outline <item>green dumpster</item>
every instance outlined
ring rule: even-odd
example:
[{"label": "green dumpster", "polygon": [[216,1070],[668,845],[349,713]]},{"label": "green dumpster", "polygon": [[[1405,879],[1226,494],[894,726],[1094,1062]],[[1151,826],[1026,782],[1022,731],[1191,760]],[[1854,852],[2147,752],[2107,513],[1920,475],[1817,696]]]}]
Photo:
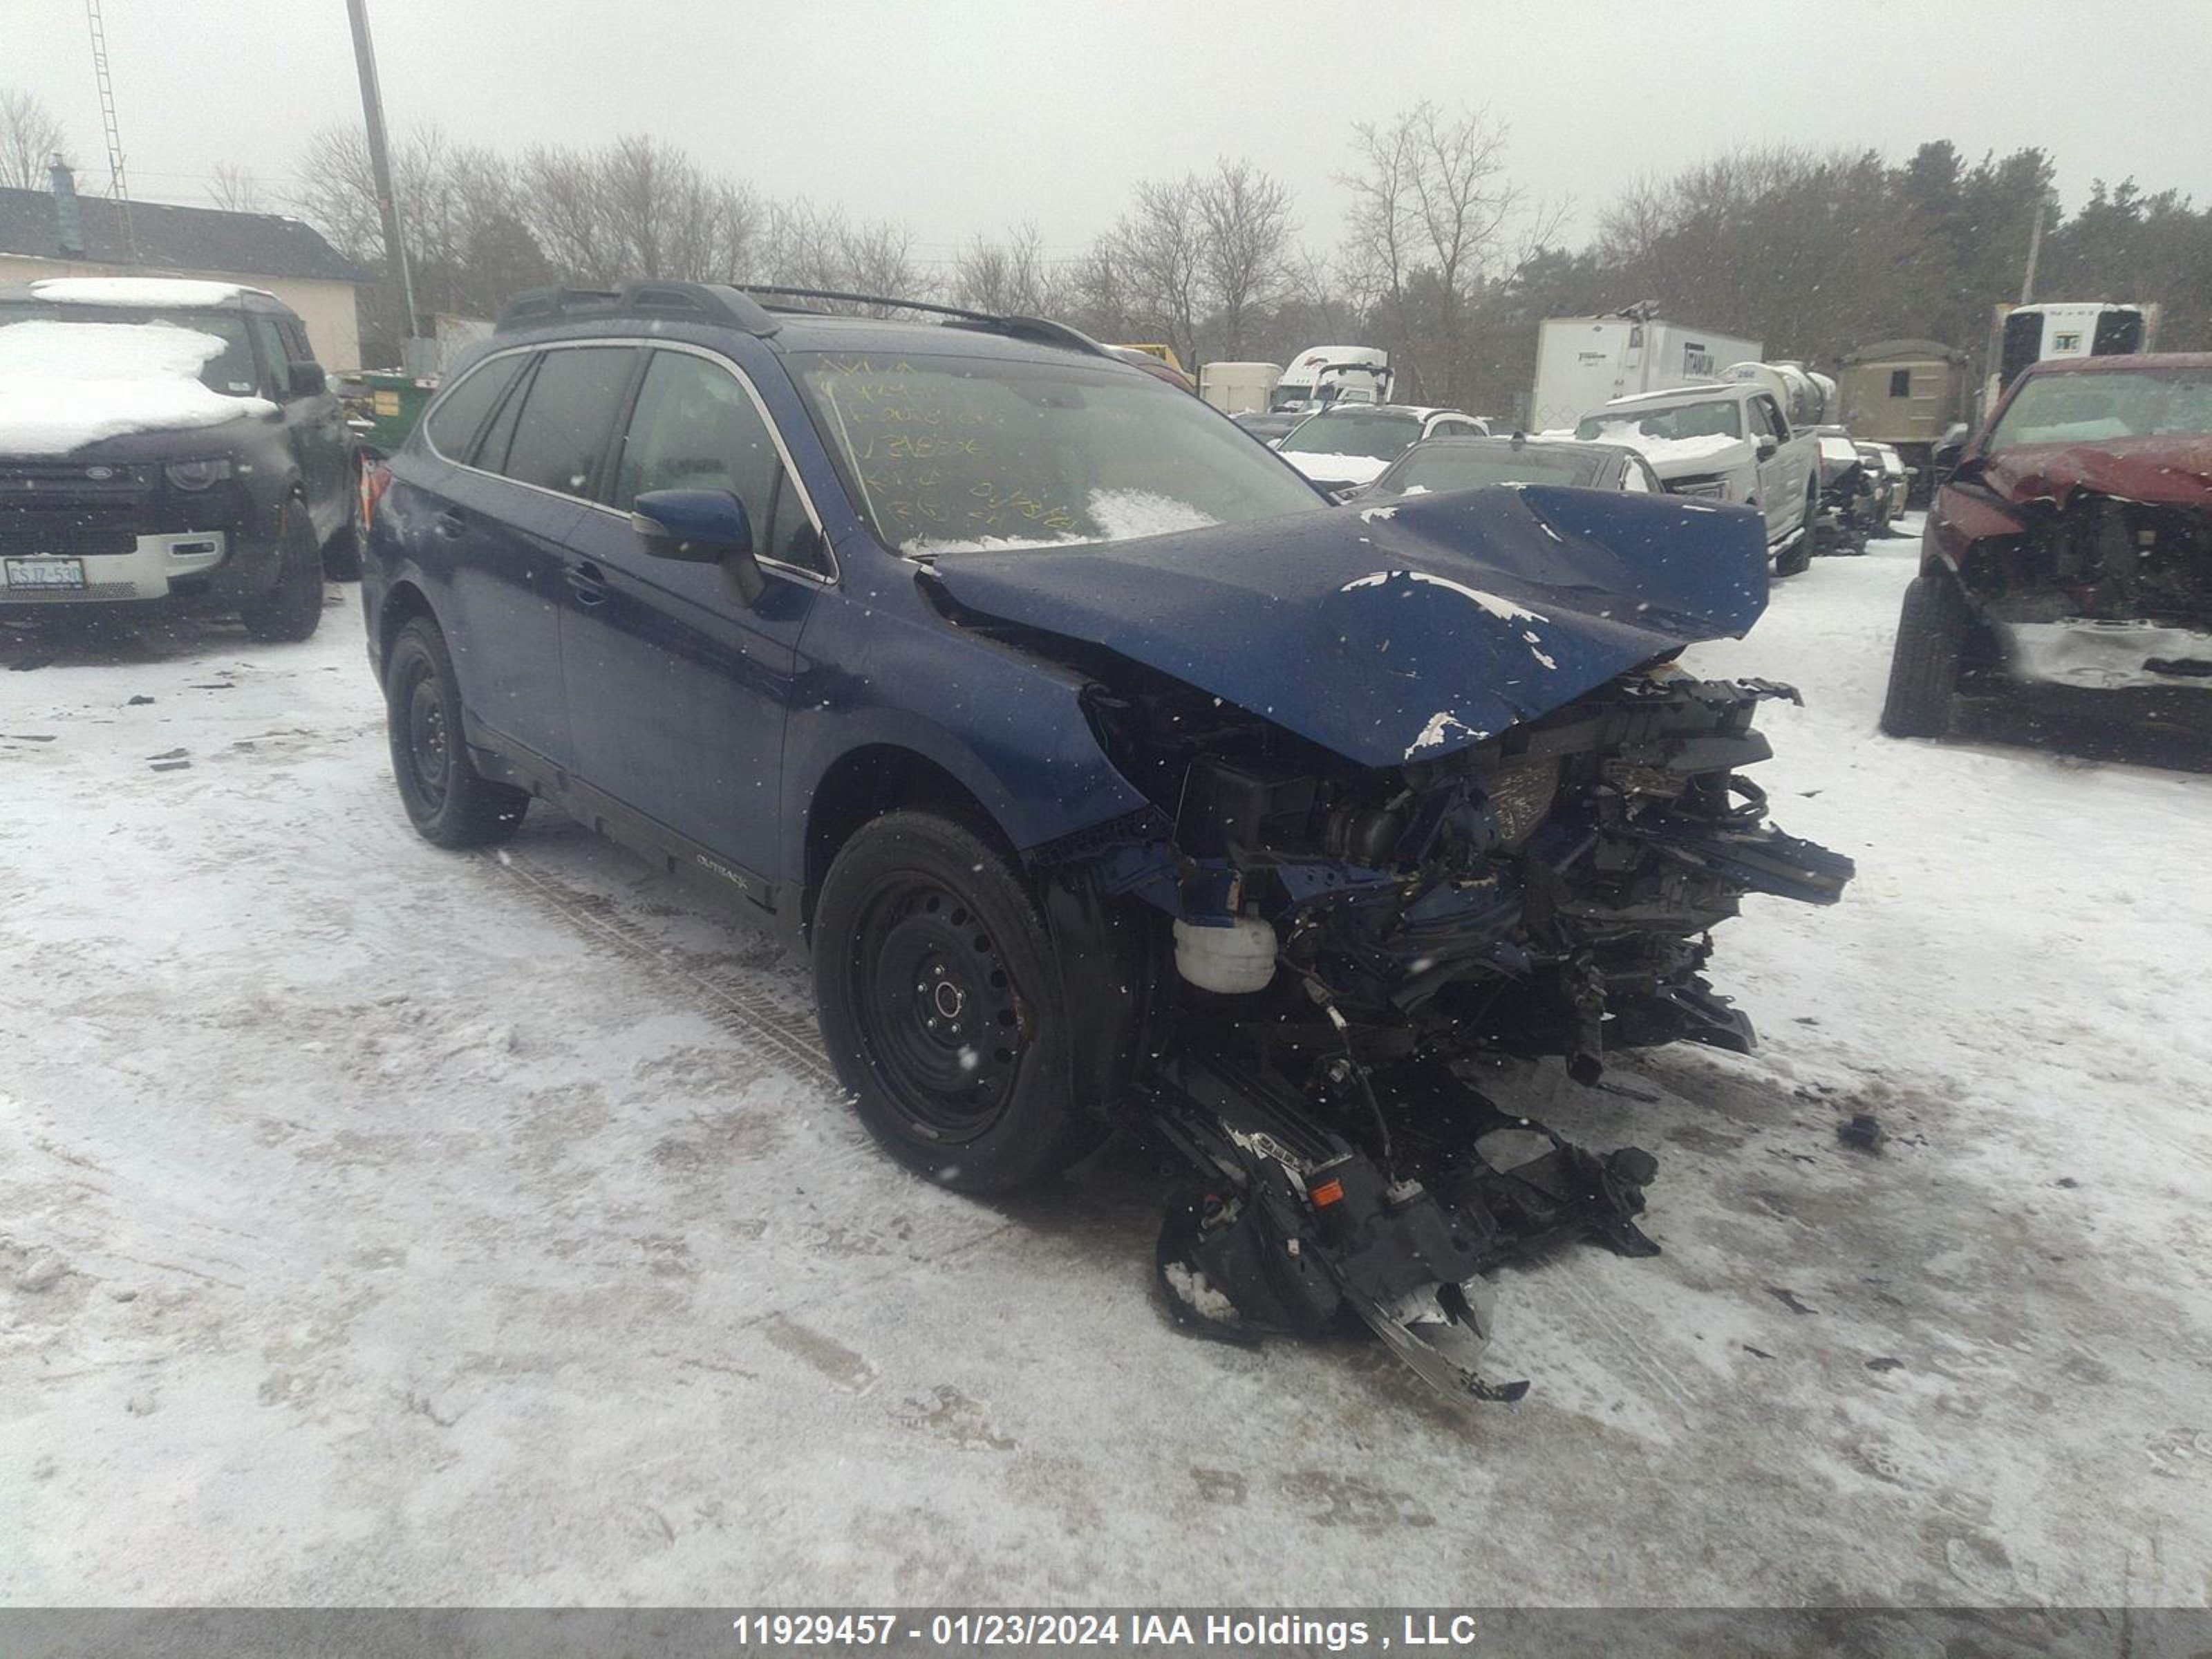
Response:
[{"label": "green dumpster", "polygon": [[414,377],[398,371],[366,371],[348,378],[348,419],[362,445],[386,454],[394,452],[408,436],[438,386],[437,380]]}]

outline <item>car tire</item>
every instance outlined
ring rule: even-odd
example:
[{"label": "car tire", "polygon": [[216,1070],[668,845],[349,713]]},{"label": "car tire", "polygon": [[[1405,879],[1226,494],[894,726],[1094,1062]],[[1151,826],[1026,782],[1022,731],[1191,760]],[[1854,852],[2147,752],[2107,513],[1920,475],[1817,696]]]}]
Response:
[{"label": "car tire", "polygon": [[320,551],[304,503],[294,496],[287,500],[279,512],[277,572],[268,592],[240,606],[240,618],[249,636],[263,642],[301,642],[313,636],[319,625],[324,598],[324,574]]},{"label": "car tire", "polygon": [[1948,735],[1970,620],[1965,599],[1956,583],[1945,574],[1922,574],[1906,586],[1880,726],[1887,735],[1901,738],[1940,738]]},{"label": "car tire", "polygon": [[524,819],[531,798],[526,791],[485,778],[477,771],[467,747],[458,682],[442,634],[433,621],[419,617],[402,628],[386,655],[385,678],[389,744],[395,781],[406,812],[416,832],[436,846],[457,849],[495,843],[511,837]]},{"label": "car tire", "polygon": [[866,1127],[896,1159],[951,1189],[976,1194],[1006,1192],[1052,1174],[1097,1146],[1108,1129],[1073,1099],[1068,1018],[1053,945],[1032,891],[1008,856],[965,824],[931,811],[898,811],[872,820],[847,841],[828,872],[813,917],[813,958],[817,1012],[832,1061]]}]

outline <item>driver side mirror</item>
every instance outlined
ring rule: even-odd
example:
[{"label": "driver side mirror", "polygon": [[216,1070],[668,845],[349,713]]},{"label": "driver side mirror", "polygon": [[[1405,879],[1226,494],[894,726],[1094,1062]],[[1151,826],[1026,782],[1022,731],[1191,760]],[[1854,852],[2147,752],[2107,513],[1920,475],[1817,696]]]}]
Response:
[{"label": "driver side mirror", "polygon": [[1761,436],[1756,441],[1755,450],[1757,459],[1761,462],[1771,459],[1778,451],[1778,441],[1771,436]]},{"label": "driver side mirror", "polygon": [[291,394],[295,397],[320,395],[327,390],[327,378],[325,371],[318,363],[309,361],[293,361],[288,364],[288,379]]},{"label": "driver side mirror", "polygon": [[757,601],[766,581],[754,556],[752,532],[747,510],[736,494],[725,490],[682,489],[651,491],[639,495],[634,501],[630,523],[648,556],[673,561],[722,566],[734,596],[748,608]]}]

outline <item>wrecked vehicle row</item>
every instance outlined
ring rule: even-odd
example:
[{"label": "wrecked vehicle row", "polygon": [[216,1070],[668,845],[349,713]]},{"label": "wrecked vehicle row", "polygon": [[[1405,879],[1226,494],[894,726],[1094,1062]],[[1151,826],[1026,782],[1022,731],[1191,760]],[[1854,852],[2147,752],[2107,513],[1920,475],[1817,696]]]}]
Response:
[{"label": "wrecked vehicle row", "polygon": [[1881,725],[1894,736],[1941,736],[1950,728],[1954,694],[2039,684],[2076,692],[2173,694],[2202,730],[2212,727],[2212,355],[2079,359],[2037,364],[2019,380],[1936,496],[1924,535],[1921,571],[1905,598]]},{"label": "wrecked vehicle row", "polygon": [[[532,295],[372,484],[364,596],[404,805],[422,834],[447,846],[500,839],[538,798],[741,898],[811,951],[823,1035],[863,1121],[901,1160],[963,1191],[1000,1191],[1048,1173],[1126,1127],[1181,1155],[1158,1265],[1177,1317],[1235,1339],[1365,1322],[1427,1378],[1463,1397],[1514,1396],[1480,1370],[1495,1269],[1568,1237],[1647,1253],[1636,1222],[1656,1164],[1637,1148],[1587,1151],[1492,1103],[1480,1079],[1500,1059],[1558,1055],[1586,1084],[1614,1052],[1683,1039],[1743,1048],[1750,1024],[1705,978],[1713,930],[1750,893],[1832,902],[1850,863],[1773,828],[1747,768],[1769,753],[1753,716],[1783,686],[1698,681],[1674,665],[1689,642],[1743,633],[1766,603],[1766,536],[1753,510],[1535,486],[1337,508],[1231,424],[1048,323],[968,313],[907,324],[770,308],[736,289],[652,283],[621,294]],[[533,547],[555,612],[511,605],[491,547]],[[574,457],[543,470],[530,435],[558,428]]]}]

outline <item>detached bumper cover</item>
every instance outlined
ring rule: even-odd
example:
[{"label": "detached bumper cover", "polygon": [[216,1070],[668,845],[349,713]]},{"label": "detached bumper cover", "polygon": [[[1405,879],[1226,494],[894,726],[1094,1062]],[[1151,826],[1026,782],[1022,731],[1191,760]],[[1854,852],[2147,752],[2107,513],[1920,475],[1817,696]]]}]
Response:
[{"label": "detached bumper cover", "polygon": [[2094,690],[2193,688],[2212,690],[2212,630],[2161,625],[2148,621],[2073,618],[2051,623],[2001,623],[1995,624],[2005,647],[2009,672],[2021,680]]}]

